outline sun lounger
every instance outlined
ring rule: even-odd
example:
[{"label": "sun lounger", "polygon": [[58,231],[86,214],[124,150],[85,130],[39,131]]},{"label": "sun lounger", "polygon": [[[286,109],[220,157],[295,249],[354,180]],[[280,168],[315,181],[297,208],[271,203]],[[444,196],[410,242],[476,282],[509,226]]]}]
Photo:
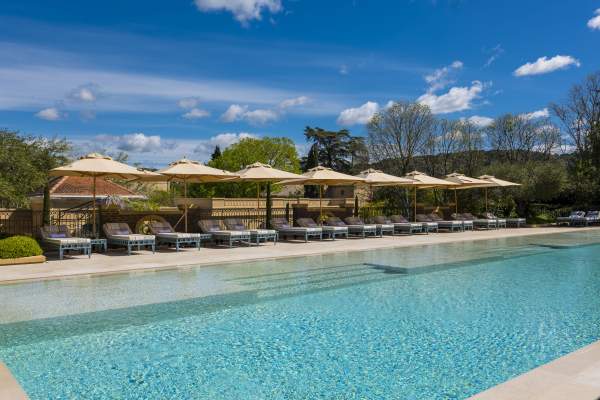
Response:
[{"label": "sun lounger", "polygon": [[473,214],[469,213],[462,213],[463,218],[467,220],[473,221],[473,224],[475,228],[482,229],[496,229],[497,227],[497,221],[495,220],[490,219],[476,218]]},{"label": "sun lounger", "polygon": [[222,229],[218,221],[210,219],[205,220],[199,220],[198,225],[203,233],[210,234],[212,239],[218,244],[221,243],[226,243],[230,247],[232,247],[233,243],[243,243],[251,246],[251,233],[248,231],[238,231]]},{"label": "sun lounger", "polygon": [[393,222],[388,218],[384,216],[374,216],[370,222],[374,223],[377,228],[377,232],[379,236],[383,236],[385,234],[393,235],[397,232]]},{"label": "sun lounger", "polygon": [[259,245],[261,241],[273,241],[276,245],[278,238],[278,234],[276,230],[270,229],[248,229],[241,219],[237,218],[228,218],[224,220],[224,222],[227,228],[232,231],[246,231],[250,232],[251,241],[257,245]]},{"label": "sun lounger", "polygon": [[430,219],[438,224],[438,228],[441,229],[448,230],[449,232],[460,231],[465,231],[463,221],[453,220],[445,220],[435,213],[431,213],[427,215]]},{"label": "sun lounger", "polygon": [[290,224],[287,219],[283,218],[272,218],[271,221],[271,225],[278,233],[280,238],[285,239],[291,237],[292,239],[299,238],[303,239],[306,243],[311,238],[317,238],[322,241],[323,233],[323,229],[320,227],[295,227]]},{"label": "sun lounger", "polygon": [[565,224],[571,226],[578,226],[576,225],[584,226],[588,223],[585,219],[586,213],[583,211],[577,210],[579,211],[572,211],[569,216],[565,217],[557,217],[557,225],[561,225]]},{"label": "sun lounger", "polygon": [[[366,224],[361,218],[352,216],[350,217],[345,217],[344,222],[349,226],[363,226],[363,237],[370,235],[382,237],[384,232],[375,224]],[[387,232],[391,232],[393,235],[393,226],[387,226]]]},{"label": "sun lounger", "polygon": [[130,255],[133,247],[137,247],[138,252],[142,246],[151,246],[153,254],[155,251],[155,235],[134,234],[127,223],[105,223],[103,226],[103,230],[109,244],[126,247],[129,255]]},{"label": "sun lounger", "polygon": [[300,227],[315,228],[322,228],[322,235],[334,240],[338,237],[343,237],[348,238],[348,228],[341,226],[330,226],[326,225],[319,227],[313,219],[309,218],[300,218],[296,221]]},{"label": "sun lounger", "polygon": [[422,224],[423,228],[424,229],[428,231],[426,232],[438,232],[439,228],[439,227],[438,223],[434,221],[429,217],[424,214],[416,214],[416,220]]},{"label": "sun lounger", "polygon": [[588,211],[585,216],[584,218],[585,218],[587,225],[591,225],[600,223],[600,216],[599,211]]},{"label": "sun lounger", "polygon": [[40,230],[42,241],[47,247],[58,249],[59,255],[59,259],[62,260],[64,255],[64,250],[77,250],[91,257],[91,240],[87,238],[72,237],[67,227],[63,225],[58,226],[50,225],[45,225]]},{"label": "sun lounger", "polygon": [[400,215],[392,215],[389,219],[394,225],[396,232],[401,233],[409,234],[418,233],[428,233],[428,230],[423,228],[423,224],[421,223],[408,221],[404,216]]},{"label": "sun lounger", "polygon": [[507,220],[504,218],[500,218],[496,217],[493,213],[489,212],[487,212],[482,215],[484,219],[492,220],[496,220],[497,228],[506,228],[507,226]]},{"label": "sun lounger", "polygon": [[151,233],[155,236],[158,245],[164,244],[169,245],[174,245],[177,251],[179,251],[181,245],[188,245],[190,244],[200,249],[202,239],[203,240],[211,240],[211,234],[195,233],[186,233],[176,232],[172,226],[167,222],[156,221],[152,221],[148,225]]},{"label": "sun lounger", "polygon": [[329,226],[347,227],[349,235],[350,236],[366,237],[368,235],[377,236],[377,229],[376,225],[370,225],[366,226],[363,224],[349,224],[343,221],[339,217],[331,216],[324,222]]},{"label": "sun lounger", "polygon": [[526,224],[526,220],[525,218],[521,218],[517,217],[515,218],[506,218],[506,223],[507,227],[509,227],[520,228],[521,226]]},{"label": "sun lounger", "polygon": [[451,218],[456,221],[462,221],[464,230],[474,230],[474,221],[463,217],[463,215],[459,213],[451,213]]}]

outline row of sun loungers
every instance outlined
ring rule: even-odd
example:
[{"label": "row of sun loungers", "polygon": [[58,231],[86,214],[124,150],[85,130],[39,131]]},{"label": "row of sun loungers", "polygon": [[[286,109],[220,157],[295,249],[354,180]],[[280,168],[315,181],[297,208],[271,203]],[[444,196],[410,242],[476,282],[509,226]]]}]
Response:
[{"label": "row of sun loungers", "polygon": [[569,216],[565,217],[557,217],[557,225],[580,226],[587,226],[600,223],[600,211],[588,211],[587,213],[584,211],[573,211]]},{"label": "row of sun loungers", "polygon": [[[273,229],[248,229],[241,219],[229,218],[222,221],[225,229],[218,220],[200,220],[197,225],[203,233],[186,233],[178,232],[167,222],[153,221],[148,224],[149,234],[134,234],[127,223],[105,223],[102,228],[108,244],[113,246],[126,248],[129,255],[134,248],[150,247],[154,253],[157,245],[173,246],[178,252],[182,246],[192,246],[200,249],[202,241],[211,241],[218,245],[232,246],[238,244],[249,246],[271,241],[275,244],[280,238],[306,241],[355,237],[362,238],[401,234],[409,235],[416,234],[426,234],[443,230],[453,232],[477,229],[495,229],[509,225],[518,227],[525,223],[525,219],[507,219],[497,218],[491,214],[487,214],[482,218],[477,218],[468,213],[452,214],[452,220],[446,220],[434,213],[416,215],[417,222],[410,222],[401,215],[377,216],[367,223],[358,217],[349,217],[342,219],[334,216],[328,218],[323,225],[318,225],[312,218],[299,218],[296,226],[292,226],[286,218],[274,218],[270,221]],[[65,250],[77,250],[89,256],[91,255],[91,239],[72,237],[65,226],[44,226],[41,231],[42,240],[49,246],[57,249],[62,260]]]}]

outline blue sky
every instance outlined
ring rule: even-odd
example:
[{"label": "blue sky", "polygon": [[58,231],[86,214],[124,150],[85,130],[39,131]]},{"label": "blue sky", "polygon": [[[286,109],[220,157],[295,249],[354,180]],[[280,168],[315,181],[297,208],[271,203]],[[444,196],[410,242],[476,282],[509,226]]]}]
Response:
[{"label": "blue sky", "polygon": [[332,129],[348,128],[356,135],[365,134],[364,123],[373,113],[393,100],[419,101],[429,105],[442,118],[472,118],[482,125],[501,113],[532,113],[542,117],[549,102],[564,100],[570,87],[600,67],[600,1],[500,1],[451,0],[341,1],[278,0],[109,1],[101,2],[61,1],[2,2],[0,13],[0,126],[31,134],[64,136],[73,141],[79,153],[95,150],[110,152],[127,151],[132,160],[157,167],[184,155],[204,161],[217,143],[224,146],[246,136],[288,136],[304,150],[303,128],[308,125]]}]

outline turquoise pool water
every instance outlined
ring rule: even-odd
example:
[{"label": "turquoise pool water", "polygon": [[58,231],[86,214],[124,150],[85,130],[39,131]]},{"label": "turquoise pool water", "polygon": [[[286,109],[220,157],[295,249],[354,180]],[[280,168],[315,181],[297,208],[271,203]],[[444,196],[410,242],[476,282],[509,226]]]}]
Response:
[{"label": "turquoise pool water", "polygon": [[378,251],[139,274],[0,286],[0,359],[5,362],[32,399],[447,399],[462,399],[590,343],[600,338],[600,235],[589,232]]}]

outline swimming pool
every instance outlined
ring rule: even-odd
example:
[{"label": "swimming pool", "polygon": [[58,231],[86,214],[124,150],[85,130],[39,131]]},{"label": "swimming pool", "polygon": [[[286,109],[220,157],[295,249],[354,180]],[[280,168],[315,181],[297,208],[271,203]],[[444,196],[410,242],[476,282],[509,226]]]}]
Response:
[{"label": "swimming pool", "polygon": [[594,341],[600,338],[600,233],[582,232],[371,251],[186,269],[50,281],[0,286],[0,356],[32,399],[109,398],[144,399],[258,399],[350,398],[395,399],[465,398]]}]

